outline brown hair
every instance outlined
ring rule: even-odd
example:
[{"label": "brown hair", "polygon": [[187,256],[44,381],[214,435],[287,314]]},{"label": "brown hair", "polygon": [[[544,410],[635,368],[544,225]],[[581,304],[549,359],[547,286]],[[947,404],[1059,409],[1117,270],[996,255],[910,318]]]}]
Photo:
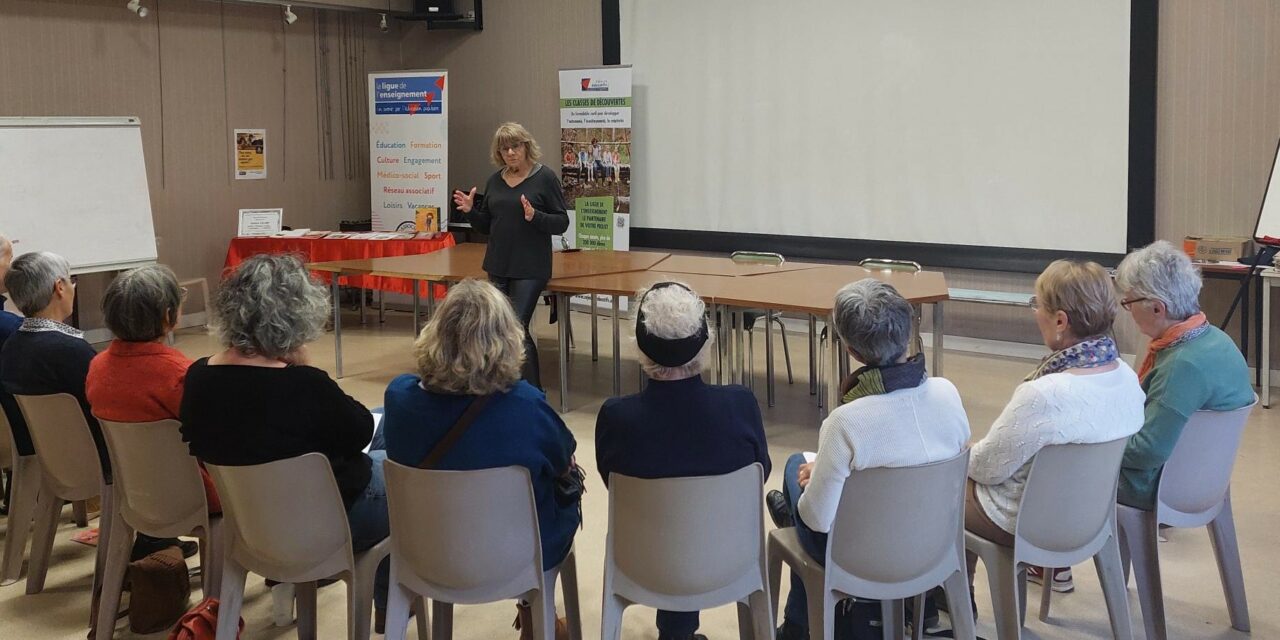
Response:
[{"label": "brown hair", "polygon": [[500,125],[494,134],[491,146],[491,162],[498,167],[504,167],[505,163],[502,156],[502,148],[524,144],[527,158],[532,162],[538,161],[541,157],[540,148],[529,132],[520,123],[508,122]]},{"label": "brown hair", "polygon": [[1079,338],[1106,334],[1110,332],[1119,308],[1118,298],[1110,276],[1104,268],[1095,262],[1087,261],[1057,260],[1052,263],[1040,274],[1035,283],[1035,291],[1040,305],[1050,312],[1063,311],[1067,316],[1073,334]]}]

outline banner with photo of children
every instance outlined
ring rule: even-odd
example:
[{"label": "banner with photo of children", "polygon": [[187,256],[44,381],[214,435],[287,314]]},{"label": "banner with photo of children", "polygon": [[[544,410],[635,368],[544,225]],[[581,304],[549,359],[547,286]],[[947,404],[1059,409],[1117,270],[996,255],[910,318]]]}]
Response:
[{"label": "banner with photo of children", "polygon": [[629,250],[630,211],[632,74],[629,66],[560,70],[561,157],[562,163],[561,178],[571,221],[570,226],[562,238],[552,239],[556,247]]}]

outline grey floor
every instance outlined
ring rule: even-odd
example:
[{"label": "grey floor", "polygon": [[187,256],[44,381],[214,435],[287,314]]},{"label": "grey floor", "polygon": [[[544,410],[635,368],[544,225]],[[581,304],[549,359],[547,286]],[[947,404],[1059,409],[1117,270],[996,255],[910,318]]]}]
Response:
[{"label": "grey floor", "polygon": [[[1253,639],[1280,638],[1280,617],[1269,603],[1280,588],[1270,582],[1280,566],[1274,535],[1280,520],[1280,496],[1272,489],[1280,450],[1280,413],[1259,408],[1252,416],[1237,463],[1233,491],[1238,532],[1252,614]],[[600,402],[611,393],[612,357],[607,323],[601,318],[600,360],[591,362],[588,315],[574,313],[577,347],[572,356],[570,411],[562,417],[578,439],[578,460],[588,469],[589,489],[584,500],[585,528],[576,536],[585,638],[598,638],[602,566],[607,514],[607,495],[594,470],[593,429]],[[27,597],[21,583],[0,589],[0,640],[84,638],[86,629],[94,550],[69,541],[75,530],[68,512],[54,546],[52,565],[44,593]],[[1160,546],[1170,638],[1245,638],[1250,636],[1230,629],[1207,533],[1203,530],[1177,530]],[[354,315],[347,315],[344,345],[346,376],[339,384],[370,407],[380,405],[384,388],[395,375],[412,370],[408,314],[391,314],[386,324],[360,327]],[[815,449],[820,414],[808,392],[807,355],[802,338],[792,335],[795,384],[787,386],[782,368],[781,345],[776,345],[779,383],[776,407],[762,407],[773,460],[778,469],[792,452]],[[975,438],[982,436],[1033,362],[949,351],[946,355],[946,375],[960,388]],[[1089,564],[1076,567],[1076,593],[1056,596],[1050,623],[1030,619],[1024,637],[1047,639],[1110,637],[1105,605],[1093,569]],[[458,608],[455,619],[456,639],[516,639],[511,624],[515,611],[510,602]],[[251,575],[247,588],[244,639],[296,638],[295,628],[273,628],[270,619],[270,598],[260,579]],[[320,590],[320,638],[345,637],[345,595],[340,584]],[[543,377],[553,403],[558,400],[554,329],[545,324],[546,312],[540,309],[535,331],[540,337]],[[737,638],[736,612],[729,606],[704,612],[702,630],[711,640]],[[656,639],[652,610],[636,607],[626,613],[624,638]],[[213,353],[217,344],[198,328],[181,331],[178,346],[193,358]],[[634,343],[623,330],[624,391],[635,391],[638,381]],[[979,635],[994,639],[984,575],[978,575]],[[332,370],[332,339],[326,335],[311,348],[316,365]],[[764,336],[757,336],[757,397],[764,398]],[[1129,590],[1135,637],[1143,638],[1135,591]],[[136,638],[121,621],[116,638]],[[780,487],[778,471],[767,480],[768,489]]]}]

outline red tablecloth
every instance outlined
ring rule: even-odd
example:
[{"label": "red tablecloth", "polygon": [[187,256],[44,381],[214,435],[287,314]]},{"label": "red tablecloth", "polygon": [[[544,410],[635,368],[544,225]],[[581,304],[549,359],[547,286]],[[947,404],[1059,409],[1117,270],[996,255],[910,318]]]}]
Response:
[{"label": "red tablecloth", "polygon": [[[296,253],[301,255],[304,262],[322,262],[354,259],[424,254],[456,245],[452,233],[447,233],[436,239],[422,240],[375,240],[245,237],[233,238],[229,246],[225,262],[227,268],[235,267],[250,256],[266,253]],[[411,279],[375,276],[343,276],[341,282],[346,285],[409,294],[413,292]],[[318,276],[328,283],[330,273],[317,272]],[[427,291],[424,284],[421,291],[424,295]]]}]

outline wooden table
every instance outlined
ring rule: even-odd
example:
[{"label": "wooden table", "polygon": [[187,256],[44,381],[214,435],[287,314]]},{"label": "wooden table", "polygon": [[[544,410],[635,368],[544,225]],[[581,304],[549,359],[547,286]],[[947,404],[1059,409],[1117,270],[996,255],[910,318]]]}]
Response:
[{"label": "wooden table", "polygon": [[[343,363],[341,347],[341,321],[340,308],[337,304],[340,278],[351,275],[407,278],[419,283],[456,282],[468,278],[488,278],[482,267],[486,244],[462,244],[426,254],[311,263],[307,265],[309,269],[333,274],[331,281],[334,302],[335,372],[337,377],[343,377]],[[583,275],[645,270],[666,258],[670,254],[657,252],[571,251],[552,253],[552,277],[579,277]],[[419,328],[420,286],[413,286],[413,325],[415,338]],[[433,311],[434,296],[427,296],[427,315]],[[561,327],[567,332],[567,310]],[[567,346],[567,339],[561,343]],[[592,303],[594,316],[594,296]]]},{"label": "wooden table", "polygon": [[[613,299],[614,394],[620,394],[620,318],[618,299],[660,281],[678,281],[687,284],[716,310],[717,354],[716,379],[732,378],[745,373],[741,314],[744,309],[755,308],[801,313],[809,316],[811,393],[816,393],[816,324],[819,317],[831,326],[835,293],[846,284],[869,277],[892,284],[912,305],[933,304],[933,374],[941,375],[943,346],[943,302],[949,298],[943,273],[923,271],[914,273],[886,270],[869,270],[858,266],[792,262],[776,265],[734,263],[727,258],[676,256],[658,252],[581,251],[553,253],[553,276],[546,289],[555,295],[560,321],[559,330],[560,411],[568,410],[569,299],[576,294],[591,294],[594,326],[596,294],[610,295]],[[431,282],[453,282],[469,277],[486,277],[481,267],[485,245],[465,244],[425,255],[309,264],[310,269],[338,274],[392,276]],[[835,407],[838,382],[849,365],[834,330],[830,339],[831,363],[825,406]],[[335,353],[338,377],[342,376],[340,317],[335,309]],[[769,405],[774,404],[772,358],[767,371]],[[772,350],[772,326],[765,322],[766,350]],[[415,286],[415,335],[417,328],[417,290]],[[596,343],[593,325],[593,359]],[[333,278],[335,293],[339,278]]]},{"label": "wooden table", "polygon": [[818,263],[786,262],[776,265],[757,262],[736,262],[720,257],[706,256],[672,255],[654,267],[668,273],[731,276],[744,276],[780,273],[830,266]]}]

